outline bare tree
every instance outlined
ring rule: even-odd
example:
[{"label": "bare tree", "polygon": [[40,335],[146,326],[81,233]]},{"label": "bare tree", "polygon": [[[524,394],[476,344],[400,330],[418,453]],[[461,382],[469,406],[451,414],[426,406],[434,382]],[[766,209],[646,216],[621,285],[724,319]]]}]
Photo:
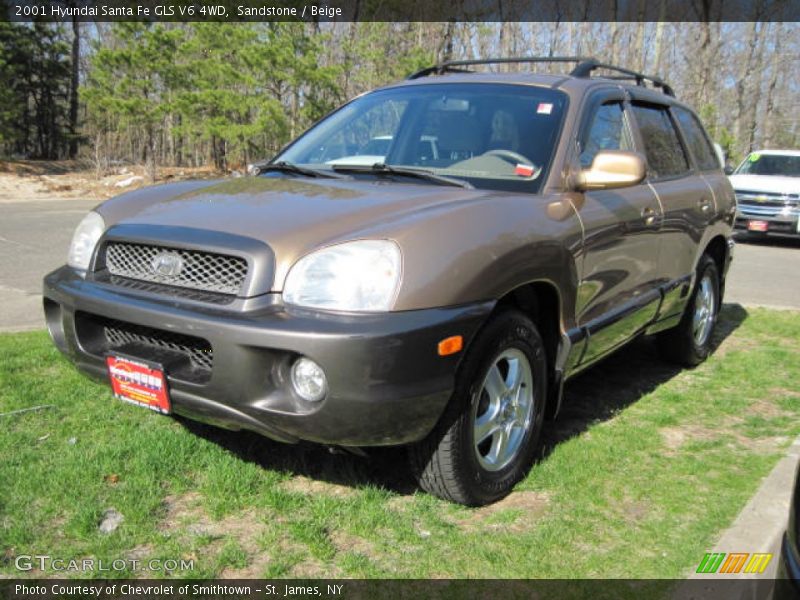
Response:
[{"label": "bare tree", "polygon": [[69,113],[68,120],[70,137],[68,155],[70,159],[76,158],[79,149],[78,128],[79,96],[80,43],[80,24],[76,16],[72,16],[72,31],[73,33],[71,51],[71,78],[69,96]]}]

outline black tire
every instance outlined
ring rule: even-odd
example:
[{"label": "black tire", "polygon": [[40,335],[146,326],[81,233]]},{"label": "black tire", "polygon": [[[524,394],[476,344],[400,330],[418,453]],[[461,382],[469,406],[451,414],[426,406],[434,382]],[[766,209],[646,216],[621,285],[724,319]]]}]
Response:
[{"label": "black tire", "polygon": [[[720,306],[720,281],[719,274],[715,261],[709,256],[704,254],[701,258],[697,268],[695,285],[680,322],[676,327],[660,333],[656,336],[657,346],[660,354],[664,359],[683,366],[692,367],[696,366],[705,360],[712,351],[712,340]],[[702,296],[703,283],[706,279],[710,285],[710,289],[713,294],[712,310],[708,330],[700,341],[696,335],[695,316],[698,309],[698,298]]]},{"label": "black tire", "polygon": [[[547,363],[544,345],[534,323],[518,311],[505,311],[494,317],[479,333],[471,344],[459,368],[453,395],[439,423],[425,440],[409,448],[411,466],[421,489],[446,500],[470,506],[485,505],[504,497],[530,470],[539,441],[545,409],[547,386]],[[499,404],[488,404],[489,395],[484,384],[488,382],[490,369],[496,369],[505,383],[514,378],[512,364],[516,365],[514,373],[521,372],[528,375],[528,384],[520,383],[517,390],[532,389],[531,408],[519,409],[520,405],[527,404],[527,392],[507,392],[502,401],[503,409],[492,412],[498,416],[492,423],[506,420],[513,433],[503,439],[510,440],[515,435],[514,453],[505,462],[499,460],[491,470],[483,465],[492,458],[490,449],[484,454],[485,441],[493,448],[499,448],[498,431],[486,437],[483,444],[475,444],[477,417],[489,414],[490,408]],[[506,375],[500,373],[504,360],[507,367]],[[507,408],[510,402],[515,408]]]}]

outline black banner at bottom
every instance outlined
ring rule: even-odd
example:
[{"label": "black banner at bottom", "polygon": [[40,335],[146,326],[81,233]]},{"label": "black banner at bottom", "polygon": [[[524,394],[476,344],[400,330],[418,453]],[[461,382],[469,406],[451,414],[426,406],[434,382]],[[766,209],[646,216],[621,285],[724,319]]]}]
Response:
[{"label": "black banner at bottom", "polygon": [[200,600],[218,600],[313,599],[332,600],[389,599],[394,600],[435,598],[465,600],[493,600],[501,598],[540,599],[578,599],[589,598],[593,600],[660,599],[729,600],[741,599],[756,600],[771,598],[773,593],[776,600],[794,598],[795,589],[793,583],[786,580],[709,578],[685,580],[491,580],[487,579],[391,580],[252,580],[218,579],[214,580],[148,579],[119,580],[113,579],[14,579],[0,580],[0,600],[62,600],[78,598],[93,598],[99,600],[167,600],[188,598]]}]

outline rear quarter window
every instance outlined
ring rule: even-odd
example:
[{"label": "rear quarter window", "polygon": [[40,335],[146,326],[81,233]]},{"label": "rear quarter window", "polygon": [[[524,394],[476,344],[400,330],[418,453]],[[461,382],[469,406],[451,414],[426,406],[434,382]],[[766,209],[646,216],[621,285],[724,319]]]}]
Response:
[{"label": "rear quarter window", "polygon": [[634,104],[632,108],[643,140],[650,178],[656,179],[680,176],[690,171],[689,161],[666,107]]},{"label": "rear quarter window", "polygon": [[715,152],[708,137],[699,121],[692,113],[685,109],[678,107],[673,107],[674,114],[683,133],[687,143],[700,169],[705,171],[720,168]]}]

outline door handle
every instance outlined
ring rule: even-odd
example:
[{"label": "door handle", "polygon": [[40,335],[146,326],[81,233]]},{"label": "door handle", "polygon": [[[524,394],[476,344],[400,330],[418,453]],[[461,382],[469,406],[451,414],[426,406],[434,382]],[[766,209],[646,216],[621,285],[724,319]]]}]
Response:
[{"label": "door handle", "polygon": [[651,226],[655,223],[657,214],[655,209],[650,207],[646,207],[641,210],[641,214],[643,218],[645,226]]}]

